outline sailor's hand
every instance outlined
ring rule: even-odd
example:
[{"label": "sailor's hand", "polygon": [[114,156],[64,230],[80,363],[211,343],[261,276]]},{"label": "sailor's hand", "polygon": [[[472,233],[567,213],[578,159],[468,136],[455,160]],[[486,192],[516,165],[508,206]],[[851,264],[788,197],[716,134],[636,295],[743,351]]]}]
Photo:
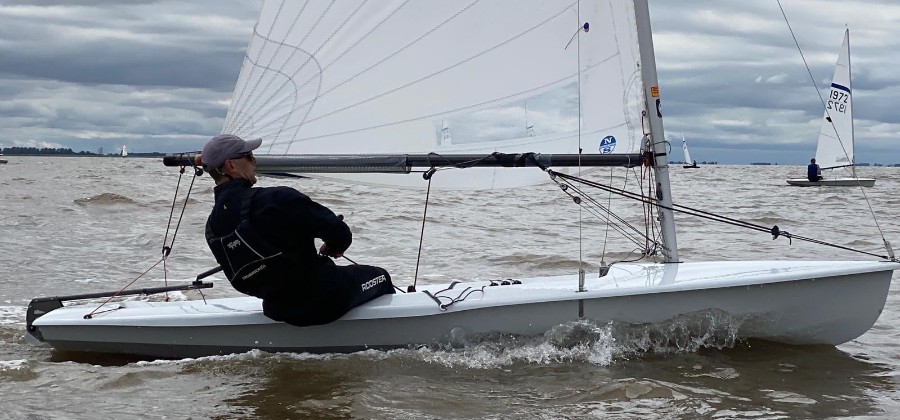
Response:
[{"label": "sailor's hand", "polygon": [[319,249],[319,253],[320,255],[324,255],[333,258],[339,258],[343,256],[343,252],[335,252],[331,251],[327,245],[327,244],[323,243]]}]

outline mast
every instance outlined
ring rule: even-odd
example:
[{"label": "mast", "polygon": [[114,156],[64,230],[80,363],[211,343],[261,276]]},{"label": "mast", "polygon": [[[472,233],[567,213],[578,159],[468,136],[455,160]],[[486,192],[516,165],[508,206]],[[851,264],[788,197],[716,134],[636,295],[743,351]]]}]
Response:
[{"label": "mast", "polygon": [[678,262],[678,256],[674,216],[668,169],[667,153],[661,112],[660,97],[656,70],[649,11],[647,0],[635,0],[634,4],[639,48],[642,78],[644,84],[645,100],[645,109],[650,127],[649,139],[651,144],[654,158],[653,166],[657,182],[658,207],[662,237],[664,262]]},{"label": "mast", "polygon": [[847,57],[847,70],[848,78],[847,82],[850,93],[850,97],[851,105],[849,110],[851,139],[851,153],[852,159],[849,161],[852,177],[857,178],[855,167],[856,156],[855,151],[855,127],[853,115],[853,105],[852,71],[850,49],[849,32],[849,28],[845,28],[845,35],[847,42],[847,47],[846,51]]}]

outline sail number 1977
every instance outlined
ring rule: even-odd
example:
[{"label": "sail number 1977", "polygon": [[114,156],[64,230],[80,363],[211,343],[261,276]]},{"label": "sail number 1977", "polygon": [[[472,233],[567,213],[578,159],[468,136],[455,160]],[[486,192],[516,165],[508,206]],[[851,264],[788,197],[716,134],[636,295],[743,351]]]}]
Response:
[{"label": "sail number 1977", "polygon": [[829,100],[827,102],[827,109],[836,111],[842,113],[846,113],[847,109],[847,104],[849,100],[849,95],[846,93],[838,90],[832,89]]}]

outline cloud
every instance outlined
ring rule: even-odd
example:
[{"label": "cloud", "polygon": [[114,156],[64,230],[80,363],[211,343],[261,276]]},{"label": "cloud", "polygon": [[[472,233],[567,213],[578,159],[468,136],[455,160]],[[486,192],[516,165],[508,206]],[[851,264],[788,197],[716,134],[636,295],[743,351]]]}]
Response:
[{"label": "cloud", "polygon": [[74,144],[94,151],[101,144],[114,145],[128,144],[132,150],[152,151],[153,144],[164,151],[196,150],[203,141],[220,130],[259,4],[247,1],[203,1],[197,2],[151,1],[137,2],[95,1],[23,2],[8,2],[0,7],[0,89],[5,99],[0,105],[6,123],[0,130],[0,145],[47,144]]},{"label": "cloud", "polygon": [[[0,128],[0,147],[21,144],[61,144],[77,150],[116,149],[124,144],[132,151],[182,151],[199,149],[209,136],[219,133],[261,0],[34,1],[9,0],[0,5],[0,110],[4,123]],[[690,2],[650,1],[650,7],[658,73],[667,131],[685,134],[696,157],[730,164],[764,160],[766,154],[781,162],[804,163],[815,148],[822,111],[819,94],[828,88],[845,24],[850,26],[858,161],[884,161],[900,132],[900,118],[893,103],[900,91],[900,38],[896,24],[900,19],[900,5],[892,1],[799,0],[788,2],[764,2],[700,0]],[[505,136],[525,130],[525,102],[499,110],[488,110],[452,125],[454,139],[478,136]],[[577,105],[574,93],[529,99],[527,117],[537,133],[571,130]],[[728,149],[752,150],[757,154],[729,153]]]}]

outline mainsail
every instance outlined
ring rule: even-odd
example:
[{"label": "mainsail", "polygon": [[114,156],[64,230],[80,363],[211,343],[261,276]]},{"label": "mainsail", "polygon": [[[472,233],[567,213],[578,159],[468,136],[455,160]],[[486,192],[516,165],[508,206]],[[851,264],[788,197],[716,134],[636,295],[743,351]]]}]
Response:
[{"label": "mainsail", "polygon": [[[636,156],[642,145],[644,101],[637,32],[632,2],[523,0],[516,3],[485,1],[446,2],[393,0],[376,1],[304,2],[269,0],[264,3],[241,69],[223,131],[247,138],[263,138],[260,156],[313,155],[469,154],[518,153],[601,155],[629,153]],[[434,178],[436,183],[458,188],[489,188],[534,184],[548,178],[536,169],[480,168],[463,171],[445,171]],[[424,185],[422,178],[379,174],[323,174],[319,176],[390,185]],[[527,100],[529,124],[541,125],[539,136],[521,130]],[[453,127],[452,141],[447,141],[445,127]]]},{"label": "mainsail", "polygon": [[849,30],[845,30],[842,46],[836,64],[833,78],[829,94],[825,101],[825,113],[816,151],[816,160],[822,169],[850,166],[854,164],[854,137],[852,107],[852,96],[849,49]]},{"label": "mainsail", "polygon": [[685,162],[685,164],[693,164],[694,162],[691,157],[689,153],[688,147],[684,138],[682,135],[683,139],[683,151]]}]

